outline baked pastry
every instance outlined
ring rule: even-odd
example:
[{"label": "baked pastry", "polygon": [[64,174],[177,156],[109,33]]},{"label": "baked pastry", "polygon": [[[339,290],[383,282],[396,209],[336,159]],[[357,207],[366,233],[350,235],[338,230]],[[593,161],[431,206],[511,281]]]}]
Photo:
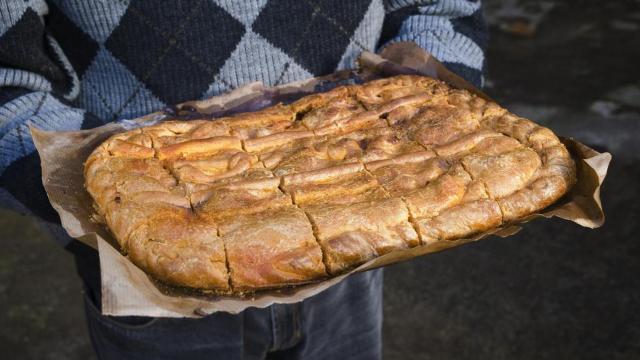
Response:
[{"label": "baked pastry", "polygon": [[287,105],[279,104],[260,111],[212,120],[170,121],[114,135],[97,148],[85,162],[86,188],[93,197],[98,212],[132,262],[157,279],[175,285],[235,294],[314,281],[338,274],[391,251],[468,237],[516,221],[548,206],[565,194],[575,181],[575,165],[566,148],[550,130],[506,111],[497,105],[428,77],[397,76],[311,95]]}]

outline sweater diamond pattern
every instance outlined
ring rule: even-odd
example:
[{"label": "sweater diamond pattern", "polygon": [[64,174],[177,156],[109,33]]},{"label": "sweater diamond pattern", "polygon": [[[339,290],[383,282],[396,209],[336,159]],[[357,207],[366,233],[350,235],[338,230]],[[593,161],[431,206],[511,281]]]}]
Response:
[{"label": "sweater diamond pattern", "polygon": [[[52,5],[50,8],[51,17],[48,25],[53,35],[65,51],[65,55],[72,65],[74,70],[78,76],[82,76],[90,64],[97,52],[99,47],[97,42],[60,11],[56,6]],[[73,37],[66,36],[66,34],[74,34]]]},{"label": "sweater diamond pattern", "polygon": [[[173,104],[191,98],[197,98],[207,89],[210,82],[233,50],[246,30],[241,23],[222,8],[209,1],[200,0],[189,3],[190,7],[186,7],[184,3],[179,3],[167,2],[133,1],[117,27],[106,42],[106,47],[129,68],[138,79],[143,82],[164,102]],[[184,71],[185,66],[196,71]]]},{"label": "sweater diamond pattern", "polygon": [[[275,85],[286,82],[285,74],[287,70],[292,70],[297,65],[293,59],[283,51],[269,43],[266,39],[252,31],[248,31],[244,36],[219,72],[219,76],[215,81],[224,83],[229,88],[235,88],[241,85],[256,81],[260,81],[266,84],[271,84]],[[298,66],[295,70],[297,74],[296,78],[312,77],[311,73]],[[252,64],[258,64],[265,63],[270,65],[263,68],[261,72],[252,71]]]},{"label": "sweater diamond pattern", "polygon": [[143,112],[150,112],[165,105],[142,83],[117,59],[104,47],[103,45],[83,78],[83,87],[78,100],[92,108],[93,113],[102,119],[114,120],[118,118],[132,118]]},{"label": "sweater diamond pattern", "polygon": [[226,10],[230,14],[244,24],[248,28],[251,26],[268,1],[269,0],[249,0],[245,1],[229,0],[212,0],[218,5]]},{"label": "sweater diamond pattern", "polygon": [[130,1],[128,0],[109,1],[99,0],[56,0],[49,3],[53,4],[80,28],[94,39],[97,43],[104,43],[115,28],[119,23],[121,18],[128,8]]},{"label": "sweater diamond pattern", "polygon": [[272,1],[267,4],[253,24],[253,30],[284,51],[303,67],[313,74],[323,74],[332,72],[336,67],[349,43],[352,35],[366,12],[371,1],[358,0],[343,2],[322,0],[313,2],[304,0],[291,4],[287,2]]}]

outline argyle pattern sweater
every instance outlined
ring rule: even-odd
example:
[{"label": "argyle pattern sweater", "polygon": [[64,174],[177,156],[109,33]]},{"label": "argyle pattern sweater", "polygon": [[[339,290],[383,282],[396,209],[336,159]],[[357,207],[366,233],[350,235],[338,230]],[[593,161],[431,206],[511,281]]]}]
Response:
[{"label": "argyle pattern sweater", "polygon": [[[180,1],[146,0],[0,0],[0,206],[36,215],[56,233],[61,234],[58,217],[49,204],[41,182],[39,159],[30,136],[29,125],[48,130],[75,130],[95,127],[107,122],[136,117],[179,102],[217,95],[254,81],[277,85],[352,67],[363,50],[376,51],[393,42],[412,41],[431,53],[449,68],[477,85],[481,86],[486,36],[479,0],[202,0]],[[65,236],[55,236],[65,245],[70,239]]]}]

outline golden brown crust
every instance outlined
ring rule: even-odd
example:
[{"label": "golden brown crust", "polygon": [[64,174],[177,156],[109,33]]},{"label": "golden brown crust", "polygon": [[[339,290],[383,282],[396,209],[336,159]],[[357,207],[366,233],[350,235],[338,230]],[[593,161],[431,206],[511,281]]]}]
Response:
[{"label": "golden brown crust", "polygon": [[374,175],[382,187],[386,189],[391,196],[401,196],[415,189],[422,188],[446,172],[450,166],[448,162],[441,158],[436,157],[433,152],[424,151],[416,153],[410,153],[391,159],[375,161],[364,165]]},{"label": "golden brown crust", "polygon": [[206,157],[221,151],[236,149],[234,150],[242,150],[242,147],[240,139],[230,136],[219,136],[210,138],[189,140],[177,143],[167,146],[161,147],[156,150],[158,159],[163,160],[190,159]]},{"label": "golden brown crust", "polygon": [[379,199],[388,197],[387,192],[381,187],[373,176],[364,170],[364,166],[358,162],[315,171],[284,176],[282,180],[282,187],[285,192],[291,195],[293,202],[301,207],[312,206],[325,206],[341,204],[349,204]]},{"label": "golden brown crust", "polygon": [[494,200],[486,199],[482,199],[461,204],[445,210],[438,215],[432,218],[426,218],[417,220],[417,225],[422,237],[423,244],[430,244],[439,241],[450,239],[464,238],[497,227],[502,224],[502,216],[500,208]]},{"label": "golden brown crust", "polygon": [[280,179],[275,178],[266,178],[264,179],[232,183],[219,186],[214,186],[208,189],[200,191],[206,193],[206,195],[195,193],[199,200],[196,212],[203,218],[218,222],[224,218],[231,218],[263,211],[275,208],[284,207],[292,204],[290,197],[282,192],[279,188]]},{"label": "golden brown crust", "polygon": [[541,160],[536,152],[528,148],[522,148],[495,156],[489,156],[474,154],[463,157],[461,161],[466,171],[470,174],[472,178],[481,181],[486,185],[487,191],[492,198],[498,198],[506,196],[520,189],[530,182],[535,173],[541,165]]},{"label": "golden brown crust", "polygon": [[400,198],[396,198],[361,202],[348,205],[318,206],[312,207],[307,210],[314,227],[316,235],[325,255],[325,263],[329,273],[336,274],[348,268],[359,265],[377,256],[382,255],[391,251],[415,246],[419,244],[418,236],[409,221],[409,215],[406,207]]},{"label": "golden brown crust", "polygon": [[293,205],[272,209],[241,217],[230,218],[223,221],[220,233],[225,244],[232,285],[235,290],[242,291],[276,287],[284,285],[308,282],[326,275],[325,269],[322,261],[322,252],[316,241],[310,224],[304,213]]},{"label": "golden brown crust", "polygon": [[258,111],[213,120],[169,121],[115,135],[96,148],[85,163],[86,188],[96,202],[96,208],[132,261],[151,275],[170,284],[235,293],[314,281],[329,274],[336,275],[375,257],[397,249],[468,237],[526,217],[557,201],[575,182],[575,165],[566,148],[550,130],[512,114],[501,107],[462,90],[452,89],[440,81],[418,76],[397,76],[311,95],[287,105],[280,104]]},{"label": "golden brown crust", "polygon": [[192,287],[203,289],[224,291],[229,289],[229,282],[224,249],[222,241],[217,235],[217,228],[212,224],[200,221],[189,212],[185,211],[173,211],[155,212],[143,225],[138,227],[130,234],[128,244],[128,255],[136,264],[155,277],[168,283],[181,284],[187,284]]}]

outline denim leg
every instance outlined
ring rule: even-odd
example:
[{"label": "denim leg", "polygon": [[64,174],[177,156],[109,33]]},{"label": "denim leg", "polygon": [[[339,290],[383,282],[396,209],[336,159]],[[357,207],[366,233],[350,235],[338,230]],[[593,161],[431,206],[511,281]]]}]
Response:
[{"label": "denim leg", "polygon": [[102,315],[90,296],[85,294],[85,310],[90,337],[95,351],[99,359],[187,359],[191,360],[204,359],[212,360],[219,359],[264,359],[271,345],[271,315],[269,309],[249,309],[237,315],[225,313],[216,313],[200,319],[132,317],[115,317]]},{"label": "denim leg", "polygon": [[85,295],[85,307],[90,336],[99,359],[294,359],[379,359],[381,355],[382,294],[383,270],[375,270],[349,277],[341,283],[299,304],[277,305],[264,309],[251,308],[237,315],[218,313],[199,319],[149,318],[141,317],[114,317],[102,315],[89,294]]},{"label": "denim leg", "polygon": [[379,269],[351,276],[339,284],[317,295],[302,302],[301,324],[302,334],[300,341],[295,347],[279,353],[271,354],[269,358],[278,359],[302,359],[306,360],[327,359],[362,359],[373,360],[381,358],[382,302],[383,270]]}]

